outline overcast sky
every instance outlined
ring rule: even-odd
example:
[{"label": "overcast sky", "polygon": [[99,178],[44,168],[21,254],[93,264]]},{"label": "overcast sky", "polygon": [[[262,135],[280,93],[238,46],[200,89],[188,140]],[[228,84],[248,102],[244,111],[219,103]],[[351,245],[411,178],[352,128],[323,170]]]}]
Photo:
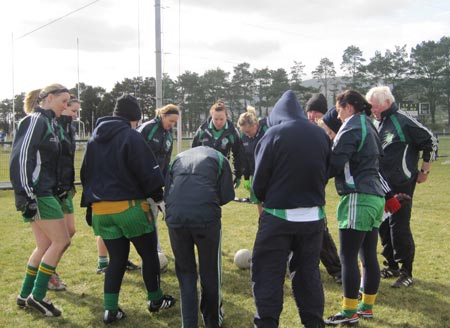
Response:
[{"label": "overcast sky", "polygon": [[[406,44],[408,51],[422,41],[437,40],[450,34],[450,0],[339,0],[269,0],[161,0],[162,16],[163,71],[173,78],[188,70],[202,74],[207,70],[219,67],[229,72],[239,63],[248,62],[252,69],[267,67],[271,69],[283,68],[288,71],[295,61],[301,61],[305,66],[306,80],[324,56],[332,60],[338,73],[344,50],[351,45],[359,47],[368,61],[377,49],[382,51]],[[134,0],[99,0],[87,7],[40,29],[41,26],[93,2],[95,0],[13,0],[1,2],[0,31],[0,99],[11,98],[14,89],[15,93],[25,92],[57,82],[73,88],[78,80],[89,85],[100,86],[110,91],[116,82],[141,75],[145,77],[155,75],[154,1]]]}]

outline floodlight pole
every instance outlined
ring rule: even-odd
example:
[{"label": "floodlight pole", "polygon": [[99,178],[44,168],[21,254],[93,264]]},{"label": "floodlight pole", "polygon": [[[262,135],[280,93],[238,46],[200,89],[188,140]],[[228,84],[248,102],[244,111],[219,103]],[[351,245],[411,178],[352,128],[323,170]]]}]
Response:
[{"label": "floodlight pole", "polygon": [[155,45],[156,67],[156,78],[155,76],[156,84],[156,108],[162,108],[162,67],[161,60],[162,62],[161,39],[161,7],[160,0],[155,0]]},{"label": "floodlight pole", "polygon": [[14,36],[12,32],[11,36],[12,52],[11,70],[12,76],[12,136],[15,137],[15,131],[16,127],[15,120],[15,90],[14,63]]}]

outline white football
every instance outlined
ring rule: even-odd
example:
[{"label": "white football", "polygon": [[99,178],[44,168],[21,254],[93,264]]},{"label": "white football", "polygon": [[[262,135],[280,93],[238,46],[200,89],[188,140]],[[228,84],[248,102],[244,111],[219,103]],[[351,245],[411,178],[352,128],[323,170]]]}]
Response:
[{"label": "white football", "polygon": [[168,265],[168,260],[167,256],[163,253],[162,252],[158,252],[159,261],[160,265],[160,272],[163,273],[167,271]]},{"label": "white football", "polygon": [[243,269],[249,269],[251,264],[252,252],[248,249],[239,249],[235,254],[234,259],[234,263],[238,268]]}]

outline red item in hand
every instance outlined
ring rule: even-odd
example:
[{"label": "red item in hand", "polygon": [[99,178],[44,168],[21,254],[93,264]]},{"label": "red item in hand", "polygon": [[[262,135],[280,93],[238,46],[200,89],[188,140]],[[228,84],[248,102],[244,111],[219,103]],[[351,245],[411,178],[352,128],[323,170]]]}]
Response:
[{"label": "red item in hand", "polygon": [[398,211],[401,207],[401,204],[395,196],[390,198],[385,202],[385,211],[390,213],[393,214]]}]

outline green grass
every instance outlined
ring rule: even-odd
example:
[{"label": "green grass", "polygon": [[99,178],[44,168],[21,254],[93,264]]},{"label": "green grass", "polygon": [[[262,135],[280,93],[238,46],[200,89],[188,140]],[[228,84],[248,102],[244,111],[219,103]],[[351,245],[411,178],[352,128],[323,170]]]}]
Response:
[{"label": "green grass", "polygon": [[[0,291],[0,327],[102,327],[103,276],[95,274],[97,260],[95,239],[91,229],[85,223],[82,209],[76,208],[77,231],[69,248],[58,266],[58,271],[69,287],[66,292],[49,292],[48,296],[63,310],[63,316],[58,318],[46,318],[28,309],[19,309],[15,304],[15,298],[19,292],[27,259],[35,245],[29,225],[23,223],[14,208],[13,192],[0,190],[0,201],[2,208],[0,224],[0,276],[2,280]],[[375,308],[375,319],[371,321],[360,321],[360,327],[384,328],[417,327],[425,328],[450,327],[450,289],[449,274],[450,252],[450,210],[449,197],[450,165],[443,165],[449,158],[442,158],[434,164],[428,181],[424,184],[417,185],[414,201],[412,227],[416,243],[416,257],[414,271],[415,285],[406,289],[393,289],[389,287],[393,280],[382,280]],[[257,226],[257,211],[254,205],[233,202],[223,207],[223,291],[225,311],[225,328],[251,327],[255,309],[252,297],[249,270],[238,270],[233,264],[234,253],[241,248],[252,248]],[[146,294],[140,274],[135,272],[125,274],[121,292],[120,303],[128,317],[115,326],[128,327],[180,327],[180,305],[158,314],[150,314],[146,309],[145,302]],[[162,275],[162,286],[165,292],[172,294],[179,299],[179,290],[174,271],[174,264],[165,223],[160,221],[159,228],[162,247],[169,256],[169,271]],[[342,290],[321,267],[325,296],[325,317],[340,310]],[[280,321],[280,327],[301,327],[291,292],[289,280],[286,279],[284,308]],[[335,214],[338,198],[331,181],[327,188],[327,210],[330,231],[338,244]],[[450,155],[450,139],[441,138],[440,155]],[[130,257],[134,262],[140,262],[134,248]],[[237,192],[240,197],[246,196],[242,186]],[[79,192],[75,197],[75,204],[79,204],[80,196]]]}]

